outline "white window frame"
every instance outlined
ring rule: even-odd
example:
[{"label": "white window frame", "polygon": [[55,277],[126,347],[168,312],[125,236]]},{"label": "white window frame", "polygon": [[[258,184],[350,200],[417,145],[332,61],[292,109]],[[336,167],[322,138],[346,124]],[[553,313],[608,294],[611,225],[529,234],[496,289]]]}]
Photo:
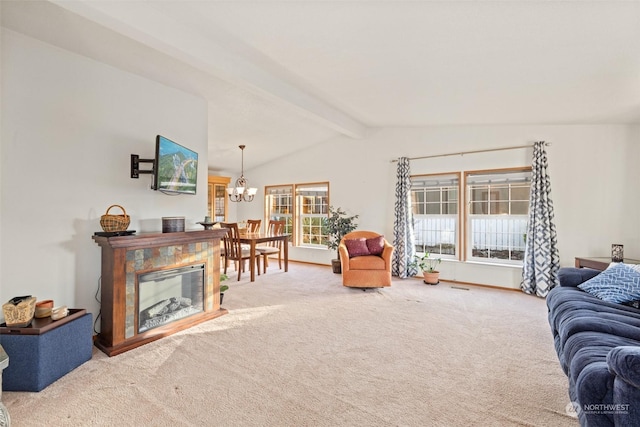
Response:
[{"label": "white window frame", "polygon": [[[287,184],[265,186],[265,195],[264,216],[267,222],[271,220],[285,220],[285,232],[293,235],[288,244],[294,246],[327,249],[327,236],[322,234],[322,224],[328,216],[329,196],[329,181],[313,183]],[[308,204],[310,197],[314,199],[314,206],[309,213]],[[277,198],[281,198],[283,203],[279,202]]]},{"label": "white window frame", "polygon": [[[465,244],[466,250],[465,257],[467,261],[521,266],[523,264],[524,244],[528,215],[528,191],[526,200],[522,197],[514,196],[514,188],[523,188],[523,182],[530,186],[531,167],[515,168],[465,172]],[[482,250],[487,256],[477,256]],[[494,256],[498,255],[502,256],[508,252],[507,258]],[[475,212],[482,206],[482,213]]]},{"label": "white window frame", "polygon": [[295,186],[295,206],[296,216],[295,221],[296,239],[296,246],[311,248],[320,248],[327,249],[326,238],[322,233],[324,219],[328,217],[329,199],[329,182],[321,182],[319,183],[299,184]]},{"label": "white window frame", "polygon": [[[459,172],[452,173],[421,175],[415,175],[411,177],[412,184],[411,189],[411,201],[417,254],[422,255],[426,252],[431,253],[442,259],[459,259],[461,251],[460,244],[461,181]],[[428,201],[427,192],[439,193],[438,201]],[[453,253],[443,253],[443,245],[453,245]],[[455,199],[447,198],[451,190],[455,190]],[[430,209],[432,212],[434,206],[440,213],[427,213]],[[455,208],[455,212],[449,213],[452,203]],[[439,227],[438,223],[444,224],[444,228]],[[438,246],[438,250],[433,250],[434,246]],[[420,198],[421,193],[424,197]]]},{"label": "white window frame", "polygon": [[[284,233],[292,234],[294,229],[293,225],[294,217],[294,185],[281,185],[277,186],[265,186],[265,217],[267,221],[274,220],[285,220],[285,226]],[[273,210],[274,207],[279,207],[280,209]],[[288,199],[291,203],[285,203]],[[288,212],[285,207],[289,206]],[[285,208],[283,213],[282,208]]]}]

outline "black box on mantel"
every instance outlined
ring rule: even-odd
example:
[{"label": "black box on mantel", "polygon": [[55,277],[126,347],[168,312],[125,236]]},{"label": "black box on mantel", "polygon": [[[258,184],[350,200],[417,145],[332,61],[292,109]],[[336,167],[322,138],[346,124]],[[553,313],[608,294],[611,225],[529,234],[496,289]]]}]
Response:
[{"label": "black box on mantel", "polygon": [[179,232],[184,232],[185,228],[185,217],[162,217],[162,233]]}]

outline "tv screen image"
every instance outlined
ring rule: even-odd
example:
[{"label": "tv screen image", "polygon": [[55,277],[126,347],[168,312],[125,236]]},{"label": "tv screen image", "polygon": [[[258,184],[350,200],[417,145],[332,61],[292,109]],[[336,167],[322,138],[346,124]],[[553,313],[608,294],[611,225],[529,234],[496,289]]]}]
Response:
[{"label": "tv screen image", "polygon": [[198,153],[187,148],[159,134],[156,138],[156,164],[154,170],[154,181],[155,189],[159,191],[168,192],[190,194],[196,194],[197,173],[198,165]]}]

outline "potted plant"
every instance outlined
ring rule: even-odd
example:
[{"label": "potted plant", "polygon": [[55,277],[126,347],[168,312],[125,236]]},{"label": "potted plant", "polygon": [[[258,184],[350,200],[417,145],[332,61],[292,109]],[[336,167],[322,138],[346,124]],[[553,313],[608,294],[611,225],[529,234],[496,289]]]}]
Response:
[{"label": "potted plant", "polygon": [[347,216],[347,213],[340,208],[333,209],[330,205],[329,210],[329,217],[323,219],[323,234],[327,236],[327,245],[329,249],[336,250],[337,258],[332,260],[332,264],[333,272],[337,274],[341,274],[341,264],[338,249],[341,239],[348,233],[356,229],[357,228],[356,219],[360,216],[356,215],[352,216]]},{"label": "potted plant", "polygon": [[[224,296],[224,292],[229,289],[229,286],[227,285],[222,285],[221,283],[220,288],[220,305],[222,305],[223,298]],[[228,277],[226,274],[222,273],[220,275],[220,282],[222,282],[228,279]]]},{"label": "potted plant", "polygon": [[427,251],[423,256],[417,255],[414,256],[414,261],[410,265],[415,267],[419,267],[423,272],[424,282],[427,284],[435,285],[439,283],[439,272],[435,270],[436,266],[441,262],[441,258],[432,258],[430,254]]}]

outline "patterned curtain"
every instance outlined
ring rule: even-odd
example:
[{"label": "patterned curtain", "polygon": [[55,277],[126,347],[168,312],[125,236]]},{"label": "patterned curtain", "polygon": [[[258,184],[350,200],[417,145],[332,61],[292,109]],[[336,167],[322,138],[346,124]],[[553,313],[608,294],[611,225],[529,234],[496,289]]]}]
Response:
[{"label": "patterned curtain", "polygon": [[523,270],[523,279],[520,287],[525,293],[534,294],[540,297],[545,297],[550,290],[558,284],[558,278],[557,274],[560,267],[556,230],[554,223],[554,211],[551,196],[550,180],[547,171],[547,158],[545,150],[545,143],[541,141],[534,144],[534,149],[532,165],[532,179],[530,193],[530,201]]},{"label": "patterned curtain", "polygon": [[392,267],[392,275],[402,278],[411,277],[417,274],[417,267],[410,267],[409,264],[412,261],[415,254],[415,243],[411,205],[411,195],[410,164],[409,159],[405,157],[401,157],[398,162],[397,172],[396,195],[394,229],[394,247]]}]

